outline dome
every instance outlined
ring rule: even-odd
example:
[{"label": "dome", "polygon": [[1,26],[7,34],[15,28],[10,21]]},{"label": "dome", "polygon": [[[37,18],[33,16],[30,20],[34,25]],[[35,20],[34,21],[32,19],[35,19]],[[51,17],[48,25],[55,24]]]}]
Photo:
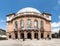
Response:
[{"label": "dome", "polygon": [[17,14],[20,13],[22,13],[33,12],[41,14],[40,11],[39,11],[36,9],[31,7],[28,7],[24,8],[18,11]]}]

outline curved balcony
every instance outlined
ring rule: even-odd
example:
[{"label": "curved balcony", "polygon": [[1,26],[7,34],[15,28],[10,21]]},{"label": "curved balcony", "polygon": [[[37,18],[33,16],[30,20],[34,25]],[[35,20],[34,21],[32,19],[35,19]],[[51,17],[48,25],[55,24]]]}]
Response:
[{"label": "curved balcony", "polygon": [[18,31],[18,28],[14,28],[14,31]]},{"label": "curved balcony", "polygon": [[40,28],[40,31],[43,32],[44,32],[44,28]]},{"label": "curved balcony", "polygon": [[33,31],[38,31],[40,29],[38,28],[18,28],[20,29],[15,29],[17,32],[17,30],[22,31],[30,31],[28,30]]}]

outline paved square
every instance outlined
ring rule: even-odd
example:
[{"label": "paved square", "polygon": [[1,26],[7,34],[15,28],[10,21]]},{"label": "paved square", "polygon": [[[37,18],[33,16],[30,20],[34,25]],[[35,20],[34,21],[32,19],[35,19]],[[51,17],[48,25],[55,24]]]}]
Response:
[{"label": "paved square", "polygon": [[42,39],[44,40],[41,39],[39,40],[33,39],[35,40],[30,40],[28,39],[24,41],[21,39],[19,40],[1,40],[0,42],[0,46],[60,46],[60,39],[58,39],[46,40]]}]

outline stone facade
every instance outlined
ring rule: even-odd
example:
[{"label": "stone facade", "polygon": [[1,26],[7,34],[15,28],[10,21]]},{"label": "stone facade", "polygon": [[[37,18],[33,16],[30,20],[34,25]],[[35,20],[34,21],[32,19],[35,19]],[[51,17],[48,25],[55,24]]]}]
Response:
[{"label": "stone facade", "polygon": [[[7,33],[6,34],[7,34],[7,37],[8,39],[22,39],[22,38],[25,38],[25,39],[41,39],[41,38],[47,38],[50,37],[51,38],[51,19],[49,17],[51,17],[51,14],[48,14],[48,13],[42,13],[42,14],[38,14],[38,13],[30,12],[35,14],[30,14],[28,11],[29,14],[19,13],[19,14],[14,14],[14,13],[10,14],[7,16]],[[34,27],[34,21],[37,20],[38,23],[37,25],[38,27],[36,28]],[[22,19],[24,21],[24,24],[23,25],[25,26],[23,28],[21,28],[21,24],[20,24]],[[32,26],[29,28],[27,27],[28,25],[27,23],[28,23],[28,20],[30,20],[31,22],[30,24],[31,24],[30,26]],[[41,21],[43,21],[43,28],[41,28]],[[16,28],[16,25],[15,22],[17,21],[17,28]],[[48,16],[48,17],[47,16]],[[9,19],[8,18],[9,18]]]},{"label": "stone facade", "polygon": [[6,35],[6,31],[2,29],[0,29],[0,35]]}]

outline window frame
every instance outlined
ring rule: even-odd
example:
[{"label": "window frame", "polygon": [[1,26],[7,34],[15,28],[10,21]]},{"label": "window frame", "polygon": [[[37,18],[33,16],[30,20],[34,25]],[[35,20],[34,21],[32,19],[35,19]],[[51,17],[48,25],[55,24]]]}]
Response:
[{"label": "window frame", "polygon": [[[34,28],[38,28],[38,20],[35,19],[34,22]],[[35,24],[36,22],[36,26]]]},{"label": "window frame", "polygon": [[18,29],[18,21],[15,21],[15,29]]},{"label": "window frame", "polygon": [[[29,18],[27,21],[27,28],[31,28],[31,20]],[[28,21],[30,21],[30,26],[28,22]]]},{"label": "window frame", "polygon": [[44,23],[41,19],[40,24],[41,28],[44,28]]},{"label": "window frame", "polygon": [[[24,28],[24,20],[20,20],[20,27],[23,28]],[[22,25],[23,25],[23,26],[22,27]]]}]

